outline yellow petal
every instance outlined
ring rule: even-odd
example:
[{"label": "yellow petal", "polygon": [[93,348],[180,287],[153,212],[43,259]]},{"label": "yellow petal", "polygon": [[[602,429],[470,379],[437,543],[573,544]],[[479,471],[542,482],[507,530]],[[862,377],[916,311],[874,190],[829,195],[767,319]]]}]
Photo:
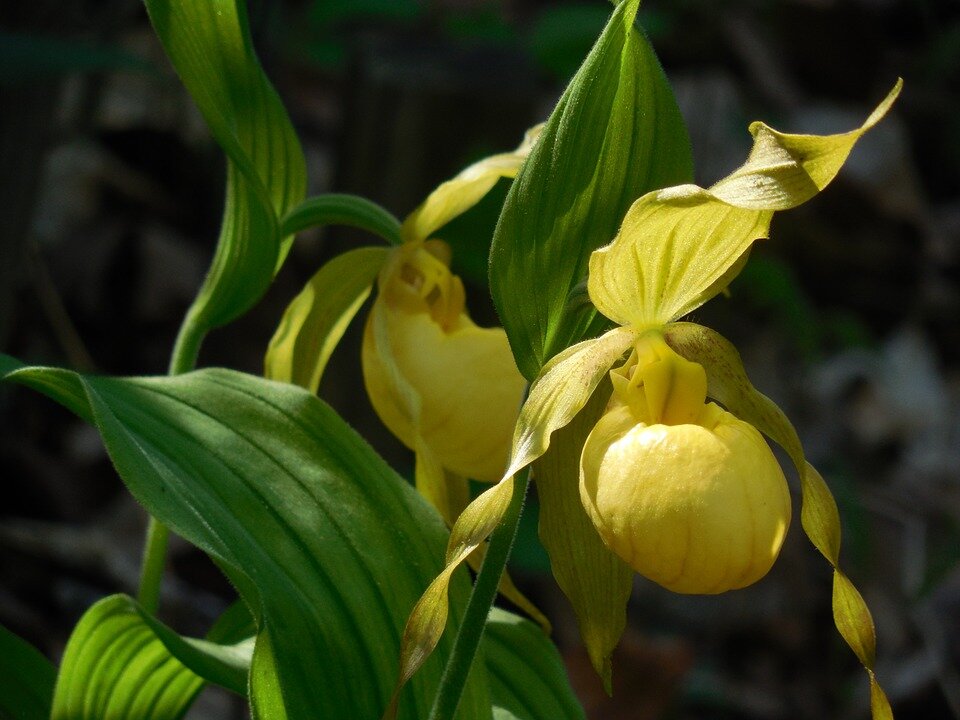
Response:
[{"label": "yellow petal", "polygon": [[617,406],[600,419],[583,448],[580,493],[584,507],[607,546],[639,573],[672,591],[683,593],[713,594],[748,586],[766,575],[778,555],[791,517],[789,492],[779,464],[756,428],[710,402],[697,422],[675,425],[638,423],[627,406]]},{"label": "yellow petal", "polygon": [[514,435],[512,452],[507,475],[512,475],[541,456],[549,447],[551,433],[568,424],[587,402],[609,369],[636,338],[637,332],[628,328],[615,328],[598,338],[584,341],[570,347],[553,357],[543,368],[531,386],[528,397],[521,410]]},{"label": "yellow petal", "polygon": [[793,426],[775,403],[754,389],[747,376],[738,353],[731,343],[714,331],[691,323],[675,323],[668,326],[665,332],[668,343],[681,355],[704,366],[708,379],[708,394],[723,404],[737,416],[753,425],[784,448],[796,465],[801,482],[802,495],[801,524],[809,539],[834,568],[833,611],[835,623],[841,635],[857,656],[867,672],[870,683],[872,716],[874,720],[892,720],[892,713],[886,697],[874,676],[875,633],[872,618],[860,594],[839,568],[839,558],[841,534],[839,514],[832,494],[820,475],[805,459],[801,444]]},{"label": "yellow petal", "polygon": [[[442,467],[462,476],[490,482],[500,479],[507,462],[513,428],[526,383],[516,367],[504,331],[499,328],[479,328],[456,306],[448,327],[437,320],[424,303],[422,307],[404,300],[403,292],[411,293],[400,269],[387,270],[381,275],[380,292],[366,324],[362,350],[363,374],[369,397],[381,420],[408,447],[415,450],[422,440]],[[449,314],[446,308],[441,321]]]},{"label": "yellow petal", "polygon": [[605,408],[610,392],[610,384],[604,383],[596,391],[590,401],[571,423],[557,431],[549,450],[532,465],[540,506],[540,537],[548,553],[553,574],[573,608],[587,652],[608,693],[612,690],[611,655],[619,640],[626,624],[626,607],[632,588],[633,570],[604,545],[583,507],[578,488],[580,455],[585,439]]},{"label": "yellow petal", "polygon": [[307,283],[286,309],[279,325],[269,344],[265,359],[265,378],[292,383],[316,392],[327,361],[359,308],[369,295],[372,284],[390,251],[383,247],[363,247],[343,253],[326,263]]},{"label": "yellow petal", "polygon": [[494,155],[472,164],[452,179],[443,183],[434,190],[421,205],[406,218],[401,230],[404,241],[426,240],[437,230],[479,202],[493,187],[500,178],[514,178],[537,140],[542,128],[542,123],[528,130],[521,145],[513,152]]},{"label": "yellow petal", "polygon": [[631,206],[614,241],[591,255],[588,291],[598,310],[620,325],[662,325],[691,311],[721,291],[732,278],[729,272],[744,256],[754,241],[767,236],[773,211],[792,208],[811,198],[833,179],[857,140],[884,116],[900,92],[900,81],[860,128],[844,134],[826,136],[782,134],[759,122],[751,125],[755,143],[746,164],[707,190],[690,184],[647,193]]}]

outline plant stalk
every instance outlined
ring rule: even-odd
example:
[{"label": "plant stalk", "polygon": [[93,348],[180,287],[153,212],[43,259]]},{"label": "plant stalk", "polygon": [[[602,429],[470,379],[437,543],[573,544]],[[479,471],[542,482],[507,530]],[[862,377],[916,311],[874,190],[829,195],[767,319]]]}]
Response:
[{"label": "plant stalk", "polygon": [[453,720],[483,633],[489,613],[514,542],[529,481],[529,470],[525,469],[515,477],[513,495],[503,519],[491,535],[488,548],[473,588],[451,653],[449,657],[428,720]]},{"label": "plant stalk", "polygon": [[[150,516],[146,532],[138,594],[138,601],[149,614],[156,614],[159,607],[161,584],[166,562],[166,556],[169,539],[169,529],[154,517]],[[190,308],[186,315],[177,336],[172,354],[168,372],[170,376],[181,374],[192,370],[196,364],[200,346],[207,332],[206,328],[196,322],[196,316]]]}]

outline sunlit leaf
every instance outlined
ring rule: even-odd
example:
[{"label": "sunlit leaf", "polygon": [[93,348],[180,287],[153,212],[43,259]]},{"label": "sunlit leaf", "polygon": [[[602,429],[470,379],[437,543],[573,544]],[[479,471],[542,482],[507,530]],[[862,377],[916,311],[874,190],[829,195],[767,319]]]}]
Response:
[{"label": "sunlit leaf", "polygon": [[49,720],[56,672],[53,664],[35,648],[0,625],[0,718],[7,720]]},{"label": "sunlit leaf", "polygon": [[569,85],[547,123],[538,142],[508,194],[491,249],[490,288],[521,372],[531,381],[550,357],[573,343],[602,331],[607,325],[577,288],[585,284],[589,254],[613,238],[627,209],[634,200],[650,190],[689,181],[693,171],[685,126],[658,60],[643,34],[633,27],[639,0],[625,0],[616,7],[599,40]]},{"label": "sunlit leaf", "polygon": [[185,713],[202,687],[204,681],[172,657],[127,596],[117,595],[102,599],[88,610],[74,629],[66,648],[57,680],[51,720],[174,720]]},{"label": "sunlit leaf", "polygon": [[783,134],[761,123],[751,124],[754,146],[745,164],[707,190],[690,184],[654,191],[642,197],[631,206],[613,243],[593,254],[590,260],[589,295],[599,311],[620,325],[661,325],[688,313],[721,291],[733,279],[729,271],[741,263],[753,242],[766,237],[774,211],[792,208],[812,198],[834,178],[859,138],[884,116],[900,92],[900,81],[860,128],[847,133],[827,136]]},{"label": "sunlit leaf", "polygon": [[[220,565],[246,582],[237,584],[261,617],[260,638],[267,629],[272,652],[263,652],[265,666],[259,668],[255,649],[253,686],[258,717],[326,717],[377,718],[386,706],[396,674],[400,632],[410,608],[428,582],[440,571],[446,531],[440,517],[318,398],[300,388],[223,370],[201,371],[173,378],[119,379],[85,377],[63,371],[19,367],[17,362],[0,355],[0,367],[9,378],[76,405],[95,421],[114,463],[132,493],[163,523],[214,557]],[[402,717],[425,717],[452,639],[443,639],[440,652],[410,684],[399,700]],[[482,674],[468,684],[462,703],[464,718],[489,718],[490,703]],[[457,625],[469,587],[465,575],[459,575],[452,585],[452,624]]]}]

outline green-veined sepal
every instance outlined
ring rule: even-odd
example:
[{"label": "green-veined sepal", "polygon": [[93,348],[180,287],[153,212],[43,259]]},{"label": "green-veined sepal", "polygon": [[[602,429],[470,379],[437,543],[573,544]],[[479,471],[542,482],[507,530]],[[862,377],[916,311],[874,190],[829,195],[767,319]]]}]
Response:
[{"label": "green-veined sepal", "polygon": [[675,323],[668,326],[665,333],[668,343],[681,355],[704,366],[708,380],[708,395],[721,403],[737,417],[753,425],[784,448],[794,463],[800,478],[802,495],[801,524],[809,539],[834,568],[832,602],[834,620],[839,632],[863,665],[870,679],[872,720],[892,720],[892,712],[885,694],[876,679],[874,671],[876,637],[871,615],[859,592],[839,568],[841,536],[840,518],[832,493],[818,472],[806,460],[796,431],[785,415],[774,402],[757,391],[750,382],[738,353],[732,344],[713,330],[691,323]]},{"label": "green-veined sepal", "polygon": [[313,275],[301,291],[288,306],[269,345],[265,358],[265,377],[298,385],[316,393],[326,364],[353,318],[370,293],[372,285],[380,269],[385,263],[390,251],[384,247],[363,247],[346,252],[332,259]]},{"label": "green-veined sepal", "polygon": [[811,198],[833,179],[859,138],[880,120],[898,96],[901,86],[900,81],[860,128],[844,134],[823,136],[782,134],[761,123],[753,123],[754,146],[745,165],[706,190],[695,185],[682,185],[648,193],[632,204],[614,241],[591,256],[588,288],[591,299],[602,314],[622,325],[661,325],[692,311],[720,292],[731,279],[730,271],[744,256],[754,241],[766,237],[774,211],[792,208]]},{"label": "green-veined sepal", "polygon": [[483,159],[467,167],[456,176],[440,185],[430,193],[426,200],[405,219],[401,232],[403,240],[407,242],[429,239],[434,232],[478,203],[494,186],[500,178],[512,178],[516,176],[540,135],[543,125],[539,124],[527,131],[521,144],[512,152],[498,154]]}]

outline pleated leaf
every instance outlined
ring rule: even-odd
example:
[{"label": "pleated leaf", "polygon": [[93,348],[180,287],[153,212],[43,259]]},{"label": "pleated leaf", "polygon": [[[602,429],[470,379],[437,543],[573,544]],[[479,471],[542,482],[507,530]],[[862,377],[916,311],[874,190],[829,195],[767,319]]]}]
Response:
[{"label": "pleated leaf", "polygon": [[669,344],[681,355],[702,365],[706,371],[708,382],[708,395],[721,403],[736,416],[753,425],[784,448],[795,464],[801,483],[802,498],[801,523],[809,539],[834,568],[832,602],[834,621],[839,632],[864,666],[870,681],[872,716],[874,720],[892,720],[892,712],[888,701],[874,674],[876,637],[872,617],[860,593],[839,568],[841,530],[839,514],[832,494],[820,474],[806,460],[796,431],[785,415],[774,402],[757,391],[749,381],[738,352],[732,344],[713,330],[691,323],[674,323],[667,327],[666,337]]},{"label": "pleated leaf", "polygon": [[[251,685],[257,718],[347,717],[376,719],[386,706],[396,673],[400,631],[412,604],[441,569],[446,532],[441,518],[318,398],[298,387],[224,370],[207,370],[170,378],[113,379],[84,377],[65,371],[18,367],[17,362],[0,355],[0,370],[9,371],[8,378],[47,393],[95,421],[117,470],[135,497],[164,524],[211,555],[237,582],[245,600],[261,619],[258,643],[267,639],[269,650],[255,649]],[[426,716],[452,638],[443,639],[440,653],[424,667],[400,698],[400,717],[419,718]],[[465,687],[461,718],[489,718],[490,702],[481,669]],[[452,624],[458,623],[469,587],[465,574],[453,579]]]},{"label": "pleated leaf", "polygon": [[194,323],[204,328],[222,325],[242,314],[262,296],[284,259],[292,238],[281,237],[279,219],[302,200],[307,186],[303,151],[280,99],[266,77],[252,48],[244,0],[146,0],[146,6],[152,23],[170,59],[228,159],[225,206],[217,248],[207,278],[190,312]]},{"label": "pleated leaf", "polygon": [[335,257],[318,270],[286,309],[278,327],[269,344],[265,359],[265,376],[270,379],[297,384],[315,393],[318,388],[327,362],[356,313],[370,294],[372,286],[390,251],[383,247],[365,247],[352,250]]},{"label": "pleated leaf", "polygon": [[66,648],[57,680],[51,720],[175,720],[183,716],[202,687],[203,680],[173,658],[138,612],[130,598],[118,595],[103,599],[89,609],[74,629]]},{"label": "pleated leaf", "polygon": [[630,208],[614,241],[590,257],[589,295],[599,311],[619,325],[662,325],[695,309],[725,288],[741,265],[754,241],[766,237],[774,211],[793,208],[817,194],[836,176],[858,139],[883,117],[900,94],[900,81],[860,128],[847,133],[827,136],[782,134],[759,122],[750,126],[755,143],[744,165],[708,189],[689,184],[651,192],[635,202]]},{"label": "pleated leaf", "polygon": [[584,291],[590,252],[612,240],[628,207],[637,198],[652,190],[691,181],[692,165],[688,137],[669,84],[647,39],[633,26],[640,0],[625,0],[616,7],[601,36],[554,109],[534,149],[507,196],[491,247],[490,288],[521,372],[531,381],[550,357],[583,338],[598,334],[607,324],[591,306]]},{"label": "pleated leaf", "polygon": [[31,645],[0,625],[0,718],[7,720],[49,720],[56,672],[52,663]]}]

